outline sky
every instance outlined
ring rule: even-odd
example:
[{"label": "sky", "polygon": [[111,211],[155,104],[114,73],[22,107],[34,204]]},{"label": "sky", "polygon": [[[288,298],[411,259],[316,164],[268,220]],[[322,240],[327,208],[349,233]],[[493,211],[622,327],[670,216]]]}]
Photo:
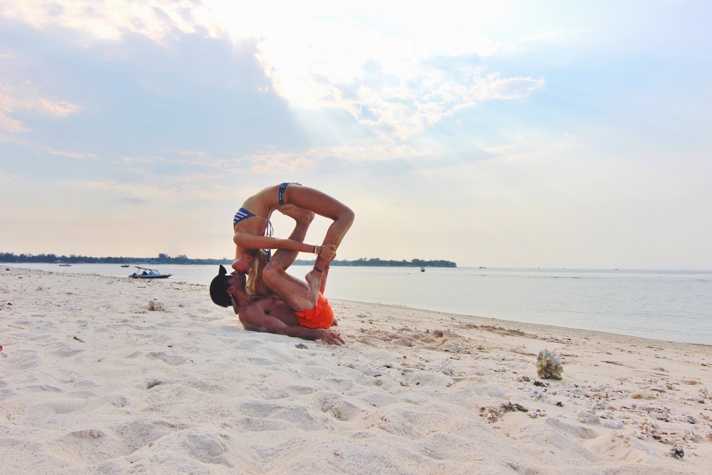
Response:
[{"label": "sky", "polygon": [[[463,266],[712,270],[712,4],[706,0],[496,1],[335,1],[137,0],[0,0],[0,251],[31,254],[152,257],[162,253],[193,258],[228,258],[234,255],[231,218],[247,197],[268,186],[292,181],[321,190],[353,208],[357,218],[338,251],[338,259],[446,259]],[[316,218],[305,242],[320,244],[330,220]],[[275,212],[275,236],[288,237],[294,222]]]}]

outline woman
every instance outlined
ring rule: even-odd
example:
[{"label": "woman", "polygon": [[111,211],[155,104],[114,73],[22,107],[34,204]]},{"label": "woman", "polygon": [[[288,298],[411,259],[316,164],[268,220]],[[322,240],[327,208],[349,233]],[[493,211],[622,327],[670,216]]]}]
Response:
[{"label": "woman", "polygon": [[[297,183],[281,183],[283,184],[268,187],[247,199],[235,215],[233,223],[234,229],[233,241],[236,245],[236,257],[232,267],[238,272],[247,274],[252,270],[254,261],[260,259],[260,249],[281,249],[292,251],[314,253],[317,257],[314,268],[306,277],[308,282],[320,281],[324,269],[335,255],[335,251],[354,221],[354,214],[352,210],[332,197],[312,188],[304,187]],[[273,211],[290,204],[333,220],[321,245],[310,245],[297,240],[276,238],[272,237],[272,227],[269,220]]]}]

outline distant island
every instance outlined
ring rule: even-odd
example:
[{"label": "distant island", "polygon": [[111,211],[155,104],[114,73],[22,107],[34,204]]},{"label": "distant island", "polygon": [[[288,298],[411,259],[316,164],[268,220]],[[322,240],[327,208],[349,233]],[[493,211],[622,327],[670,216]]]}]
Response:
[{"label": "distant island", "polygon": [[[121,264],[149,264],[153,265],[162,264],[209,265],[228,265],[232,264],[232,259],[191,259],[184,255],[173,257],[161,252],[157,257],[97,257],[70,255],[42,254],[19,254],[0,252],[0,263],[65,263],[69,264],[92,263]],[[377,258],[361,258],[356,260],[334,260],[331,265],[336,266],[400,267],[440,267],[457,268],[456,262],[444,260],[425,260],[421,259],[401,260],[385,260]],[[314,260],[299,260],[295,260],[295,265],[314,265]]]}]

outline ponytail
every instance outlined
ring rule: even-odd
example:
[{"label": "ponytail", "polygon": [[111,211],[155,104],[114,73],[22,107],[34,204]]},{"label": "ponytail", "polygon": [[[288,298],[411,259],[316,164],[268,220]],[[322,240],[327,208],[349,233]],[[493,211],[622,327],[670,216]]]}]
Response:
[{"label": "ponytail", "polygon": [[259,249],[252,249],[244,251],[254,258],[247,280],[247,292],[250,297],[255,296],[266,297],[273,294],[273,293],[263,280],[263,270],[269,261],[268,253],[263,250]]}]

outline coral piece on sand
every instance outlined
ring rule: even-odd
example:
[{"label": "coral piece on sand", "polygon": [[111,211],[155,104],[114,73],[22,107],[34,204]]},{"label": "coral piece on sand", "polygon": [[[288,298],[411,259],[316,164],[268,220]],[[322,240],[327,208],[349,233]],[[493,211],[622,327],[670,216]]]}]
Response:
[{"label": "coral piece on sand", "polygon": [[162,303],[152,300],[148,302],[148,310],[151,311],[164,311],[165,309]]},{"label": "coral piece on sand", "polygon": [[560,380],[562,379],[563,367],[559,358],[552,355],[547,349],[539,351],[536,364],[538,376],[543,379],[555,379]]},{"label": "coral piece on sand", "polygon": [[502,418],[504,413],[517,411],[524,412],[529,412],[529,410],[523,406],[517,403],[507,402],[508,403],[503,403],[498,407],[488,406],[490,407],[480,407],[480,415],[486,418],[490,423],[495,422]]}]

